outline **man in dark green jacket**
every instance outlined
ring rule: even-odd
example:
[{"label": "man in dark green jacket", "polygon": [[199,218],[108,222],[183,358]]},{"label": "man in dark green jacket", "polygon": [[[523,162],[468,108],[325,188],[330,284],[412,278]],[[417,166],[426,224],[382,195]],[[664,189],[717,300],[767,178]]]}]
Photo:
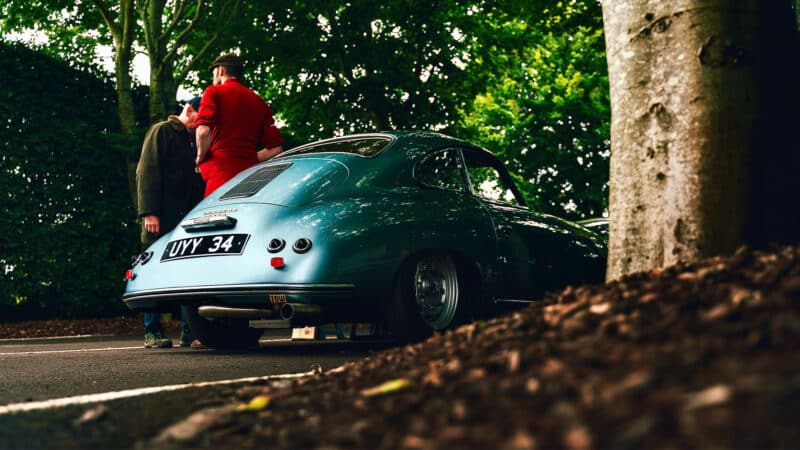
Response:
[{"label": "man in dark green jacket", "polygon": [[[136,172],[138,199],[138,213],[143,223],[141,235],[142,248],[146,248],[162,235],[176,227],[181,219],[203,198],[204,185],[195,165],[196,152],[194,132],[199,107],[200,97],[195,97],[186,104],[179,116],[170,115],[166,120],[152,125],[144,139],[141,155]],[[149,348],[167,348],[172,346],[172,341],[164,336],[159,312],[144,313],[145,337],[144,347]],[[190,330],[182,316],[181,346],[189,346],[192,342]]]}]

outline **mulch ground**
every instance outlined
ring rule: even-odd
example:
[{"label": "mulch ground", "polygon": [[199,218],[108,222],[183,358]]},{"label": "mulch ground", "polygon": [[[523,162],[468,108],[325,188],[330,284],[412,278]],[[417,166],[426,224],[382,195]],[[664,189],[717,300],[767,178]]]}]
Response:
[{"label": "mulch ground", "polygon": [[800,448],[800,247],[788,247],[769,253],[741,250],[735,255],[633,276],[605,285],[569,288],[510,315],[465,326],[416,344],[387,350],[339,368],[294,380],[279,380],[230,390],[209,400],[193,414],[139,444],[147,448],[391,448],[452,449],[465,448],[499,448],[516,449],[561,448],[573,449]]},{"label": "mulch ground", "polygon": [[[143,317],[139,316],[89,319],[71,320],[54,320],[28,321],[12,323],[0,323],[0,339],[57,337],[87,335],[114,335],[118,336],[133,335],[144,335]],[[170,320],[165,316],[161,326],[168,335],[180,335],[180,320]]]}]

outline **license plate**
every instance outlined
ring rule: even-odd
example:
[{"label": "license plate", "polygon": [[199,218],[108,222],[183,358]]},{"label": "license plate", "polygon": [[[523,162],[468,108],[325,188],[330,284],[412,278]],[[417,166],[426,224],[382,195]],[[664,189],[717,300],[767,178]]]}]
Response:
[{"label": "license plate", "polygon": [[162,255],[161,261],[167,261],[177,259],[206,256],[214,256],[241,255],[246,244],[250,236],[247,234],[219,234],[213,235],[191,237],[168,242]]}]

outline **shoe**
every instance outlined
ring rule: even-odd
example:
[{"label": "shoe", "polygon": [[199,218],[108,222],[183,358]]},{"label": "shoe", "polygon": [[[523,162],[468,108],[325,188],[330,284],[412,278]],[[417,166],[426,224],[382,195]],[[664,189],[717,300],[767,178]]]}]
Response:
[{"label": "shoe", "polygon": [[191,342],[190,347],[194,349],[208,349],[209,347],[202,343],[199,339],[196,339]]},{"label": "shoe", "polygon": [[172,347],[172,342],[170,339],[166,338],[160,333],[146,333],[145,336],[144,348],[168,348]]},{"label": "shoe", "polygon": [[191,335],[186,335],[188,334],[181,333],[180,341],[179,345],[181,346],[179,347],[190,347],[194,339]]}]

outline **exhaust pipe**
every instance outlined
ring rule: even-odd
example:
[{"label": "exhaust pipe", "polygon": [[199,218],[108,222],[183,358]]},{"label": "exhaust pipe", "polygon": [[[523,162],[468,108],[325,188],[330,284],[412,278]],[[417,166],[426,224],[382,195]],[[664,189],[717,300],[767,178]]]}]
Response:
[{"label": "exhaust pipe", "polygon": [[271,318],[275,315],[271,309],[239,308],[215,306],[198,306],[198,315],[207,319],[232,318],[241,319],[266,319]]},{"label": "exhaust pipe", "polygon": [[280,317],[285,320],[292,320],[297,322],[314,321],[322,316],[322,309],[320,306],[300,303],[284,303],[280,309]]}]

